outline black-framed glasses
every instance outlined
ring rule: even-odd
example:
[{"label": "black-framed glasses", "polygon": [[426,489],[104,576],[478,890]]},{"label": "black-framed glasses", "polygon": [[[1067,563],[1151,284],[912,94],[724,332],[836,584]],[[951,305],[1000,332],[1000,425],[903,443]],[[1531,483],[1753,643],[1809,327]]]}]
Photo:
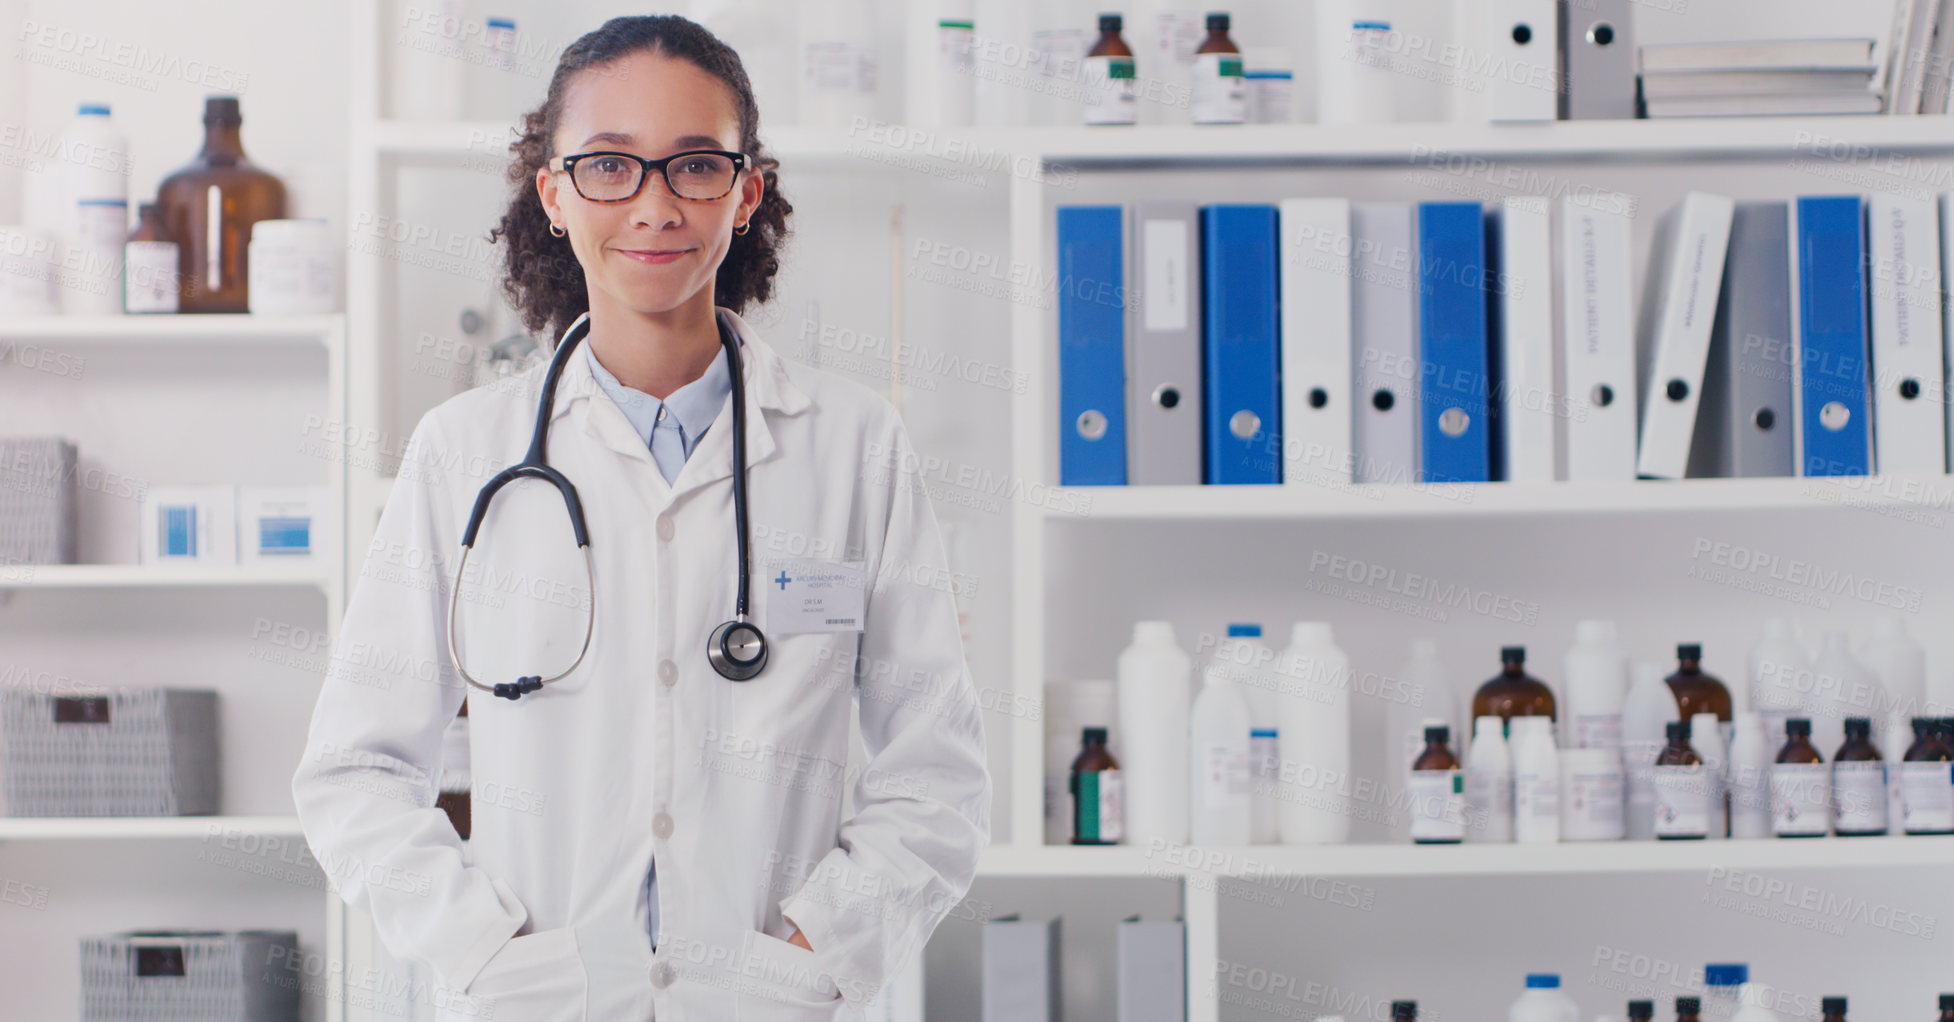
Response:
[{"label": "black-framed glasses", "polygon": [[714,201],[730,193],[740,171],[750,165],[746,154],[715,150],[689,150],[659,159],[648,159],[624,152],[596,151],[561,156],[554,161],[557,170],[568,171],[577,194],[592,202],[619,202],[629,200],[639,192],[652,169],[660,171],[673,195],[692,201]]}]

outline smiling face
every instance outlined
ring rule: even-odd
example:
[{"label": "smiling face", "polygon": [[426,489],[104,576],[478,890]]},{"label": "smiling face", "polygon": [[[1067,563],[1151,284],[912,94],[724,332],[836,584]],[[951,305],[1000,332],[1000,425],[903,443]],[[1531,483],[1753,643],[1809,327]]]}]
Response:
[{"label": "smiling face", "polygon": [[[650,172],[636,195],[623,202],[598,202],[585,199],[574,189],[569,174],[544,167],[537,172],[536,190],[552,222],[562,225],[585,276],[594,318],[605,305],[653,317],[699,301],[710,314],[714,277],[733,240],[733,227],[746,223],[759,204],[763,187],[757,174],[741,172],[731,193],[714,201],[695,201],[675,197],[660,173]],[[741,131],[733,95],[725,83],[686,60],[641,51],[624,56],[606,67],[582,71],[568,87],[552,145],[557,156],[602,150],[655,159],[692,149],[740,151]]]}]

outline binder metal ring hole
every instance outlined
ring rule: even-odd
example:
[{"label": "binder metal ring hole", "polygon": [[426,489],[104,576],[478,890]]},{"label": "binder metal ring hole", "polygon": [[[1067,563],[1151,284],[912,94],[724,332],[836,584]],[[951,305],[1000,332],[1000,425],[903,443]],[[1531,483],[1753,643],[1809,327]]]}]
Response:
[{"label": "binder metal ring hole", "polygon": [[1689,396],[1689,384],[1681,379],[1671,379],[1665,386],[1665,396],[1672,401],[1683,401]]},{"label": "binder metal ring hole", "polygon": [[1588,41],[1599,47],[1606,47],[1614,41],[1615,31],[1612,25],[1606,22],[1598,22],[1590,27],[1586,34]]},{"label": "binder metal ring hole", "polygon": [[1898,391],[1902,399],[1913,400],[1919,396],[1921,389],[1919,381],[1915,379],[1909,378],[1901,381]]},{"label": "binder metal ring hole", "polygon": [[1077,432],[1084,438],[1090,440],[1098,440],[1105,436],[1109,427],[1108,419],[1104,414],[1096,410],[1087,410],[1079,415],[1077,422]]},{"label": "binder metal ring hole", "polygon": [[1851,413],[1840,401],[1827,402],[1821,409],[1819,416],[1821,425],[1827,430],[1836,431],[1843,429],[1848,423],[1851,417]]},{"label": "binder metal ring hole", "polygon": [[1597,384],[1590,393],[1591,400],[1596,407],[1607,407],[1612,404],[1614,397],[1612,388],[1605,384]]},{"label": "binder metal ring hole", "polygon": [[1243,440],[1250,440],[1256,435],[1260,427],[1259,417],[1250,410],[1244,409],[1238,411],[1232,415],[1229,421],[1230,432],[1237,438]]},{"label": "binder metal ring hole", "polygon": [[1531,27],[1525,23],[1515,24],[1512,30],[1511,35],[1515,43],[1523,46],[1529,44],[1533,35]]},{"label": "binder metal ring hole", "polygon": [[1316,409],[1324,408],[1329,402],[1329,397],[1326,391],[1321,387],[1310,389],[1308,400],[1311,408]]},{"label": "binder metal ring hole", "polygon": [[1439,416],[1438,423],[1440,430],[1449,437],[1458,437],[1464,434],[1470,426],[1471,418],[1463,409],[1455,407],[1447,409]]},{"label": "binder metal ring hole", "polygon": [[1162,385],[1154,391],[1152,397],[1154,402],[1160,407],[1167,409],[1174,409],[1180,402],[1180,393],[1178,388],[1171,385]]},{"label": "binder metal ring hole", "polygon": [[1377,411],[1390,411],[1395,405],[1395,395],[1387,389],[1381,389],[1374,392],[1371,403]]},{"label": "binder metal ring hole", "polygon": [[1769,431],[1775,425],[1775,416],[1773,410],[1767,407],[1758,409],[1754,414],[1752,418],[1754,425],[1761,431]]}]

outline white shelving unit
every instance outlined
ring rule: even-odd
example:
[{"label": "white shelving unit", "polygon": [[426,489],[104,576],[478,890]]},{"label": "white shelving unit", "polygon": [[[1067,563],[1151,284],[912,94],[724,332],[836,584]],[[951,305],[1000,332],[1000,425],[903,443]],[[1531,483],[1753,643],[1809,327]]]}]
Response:
[{"label": "white shelving unit", "polygon": [[[1811,192],[1859,190],[1825,177],[1824,169],[1852,165],[1839,155],[1888,154],[1918,165],[1954,165],[1954,118],[1821,117],[1487,125],[1432,123],[1203,127],[926,129],[931,140],[916,146],[877,132],[770,125],[765,136],[786,177],[878,171],[890,155],[980,169],[1002,189],[1010,265],[1037,281],[1051,270],[1053,207],[1064,202],[1120,201],[1126,175],[1267,174],[1295,174],[1295,194],[1346,194],[1323,177],[1344,174],[1365,197],[1437,198],[1393,175],[1489,161],[1522,168],[1574,168],[1621,176],[1652,167],[1673,178],[1726,166],[1794,167],[1806,162]],[[1947,476],[1414,487],[1157,487],[1069,489],[1056,486],[1055,318],[1050,308],[1019,293],[1009,310],[1009,359],[1029,384],[1011,403],[1010,469],[1014,480],[1051,490],[1053,499],[1016,500],[1004,516],[1010,536],[1010,691],[1020,705],[1039,705],[1054,674],[1055,554],[1081,531],[1142,526],[1163,540],[1236,524],[1288,528],[1358,524],[1417,529],[1532,523],[1692,521],[1703,515],[1832,516],[1859,510],[1954,515],[1954,480]],[[1005,811],[994,823],[998,838],[979,863],[980,882],[995,879],[1166,879],[1179,883],[1187,934],[1190,1022],[1217,1022],[1223,1010],[1214,972],[1222,960],[1224,897],[1209,879],[1291,874],[1412,879],[1550,876],[1597,881],[1724,868],[1861,874],[1889,868],[1954,866],[1954,838],[1426,847],[1395,845],[1178,849],[1049,847],[1043,844],[1043,724],[1023,715],[1009,719]],[[503,121],[411,122],[386,119],[380,97],[382,21],[375,0],[353,4],[350,205],[355,214],[393,215],[392,176],[400,167],[505,161],[511,124]],[[398,294],[381,259],[349,265],[350,424],[387,423],[389,332]],[[361,549],[391,479],[362,467],[350,482],[349,549]],[[378,956],[369,923],[357,920],[334,950],[354,976]],[[934,37],[912,26],[907,33],[909,67],[934,58]],[[1095,187],[1054,189],[1050,181],[1084,177]]]},{"label": "white shelving unit", "polygon": [[[54,890],[59,904],[77,906],[86,932],[171,925],[197,926],[227,916],[339,939],[344,906],[319,883],[316,891],[283,886],[318,874],[318,865],[297,854],[304,840],[288,798],[266,793],[296,768],[298,750],[245,723],[274,706],[282,725],[309,715],[320,677],[292,685],[281,666],[251,659],[255,648],[211,624],[188,643],[153,630],[157,620],[192,622],[239,613],[267,594],[312,593],[311,601],[278,600],[275,607],[324,607],[319,616],[279,622],[313,630],[327,649],[337,633],[345,587],[345,461],[330,444],[303,447],[297,429],[274,449],[287,479],[299,473],[325,485],[336,522],[325,523],[324,552],[305,565],[146,565],[140,564],[0,565],[0,625],[10,614],[60,620],[71,647],[51,638],[13,650],[10,668],[37,667],[10,679],[10,684],[141,684],[209,671],[227,722],[219,731],[226,768],[226,815],[146,818],[0,818],[0,859],[10,883]],[[76,435],[84,467],[164,483],[183,463],[162,467],[116,460],[136,457],[119,436],[86,414],[93,401],[155,400],[185,367],[267,353],[225,386],[247,388],[269,379],[318,396],[310,413],[327,420],[343,418],[347,393],[345,316],[198,315],[17,317],[0,320],[0,347],[10,355],[0,370],[0,430]],[[240,390],[240,410],[226,408],[219,396],[169,423],[171,443],[221,453],[234,439],[283,427],[254,419],[272,398]],[[79,1001],[71,984],[21,984],[23,1011],[68,1011]],[[81,509],[83,557],[105,541],[88,492]],[[270,845],[287,855],[276,880],[247,879]],[[125,878],[154,870],[170,880],[130,896],[122,890]],[[44,933],[65,953],[49,971],[73,967],[70,935],[50,926]],[[142,668],[68,667],[67,660],[114,663],[130,657]],[[234,814],[228,807],[239,799],[283,814]],[[49,401],[74,403],[81,414],[53,414]],[[100,885],[110,908],[92,907],[88,891]],[[273,778],[239,795],[234,780]],[[306,916],[263,917],[303,904]],[[75,368],[52,376],[34,370],[49,365]],[[250,459],[261,471],[269,467],[263,449]],[[96,386],[108,386],[111,398],[91,397]],[[57,877],[59,887],[32,878]]]}]

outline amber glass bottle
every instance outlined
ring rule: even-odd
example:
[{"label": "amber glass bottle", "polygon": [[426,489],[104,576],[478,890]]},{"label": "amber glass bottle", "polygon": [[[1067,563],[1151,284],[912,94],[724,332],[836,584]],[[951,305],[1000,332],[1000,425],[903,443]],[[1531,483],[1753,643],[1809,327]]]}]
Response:
[{"label": "amber glass bottle", "polygon": [[1473,719],[1483,716],[1499,716],[1504,724],[1510,725],[1511,718],[1518,716],[1544,716],[1552,719],[1556,717],[1555,697],[1546,684],[1524,672],[1525,651],[1523,646],[1506,646],[1501,649],[1502,673],[1481,685],[1473,699]]},{"label": "amber glass bottle", "polygon": [[183,285],[178,308],[184,313],[243,313],[248,311],[247,255],[252,225],[261,220],[285,218],[286,194],[280,179],[250,163],[242,148],[239,104],[236,96],[209,96],[203,119],[206,132],[203,148],[196,160],[167,177],[158,188],[158,200],[166,230],[179,246],[179,271]]},{"label": "amber glass bottle", "polygon": [[1693,996],[1678,996],[1675,1001],[1677,1022],[1699,1022],[1700,998]]},{"label": "amber glass bottle", "polygon": [[1847,1004],[1847,999],[1843,997],[1832,996],[1821,999],[1822,1022],[1846,1022]]},{"label": "amber glass bottle", "polygon": [[1869,717],[1850,717],[1843,722],[1845,740],[1833,758],[1832,796],[1834,804],[1834,832],[1841,836],[1874,836],[1887,834],[1890,824],[1887,815],[1888,792],[1882,754],[1870,740],[1871,724]]},{"label": "amber glass bottle", "polygon": [[1100,727],[1087,727],[1082,730],[1082,748],[1072,765],[1069,786],[1073,801],[1073,845],[1107,845],[1119,843],[1123,835],[1123,802],[1119,765],[1107,748],[1108,730]]},{"label": "amber glass bottle", "polygon": [[[1680,719],[1687,721],[1696,713],[1715,713],[1720,725],[1729,725],[1733,721],[1731,696],[1726,686],[1718,679],[1700,670],[1701,646],[1695,642],[1677,645],[1678,669],[1664,680],[1677,700]],[[1731,738],[1728,727],[1723,727],[1726,746]]]}]

